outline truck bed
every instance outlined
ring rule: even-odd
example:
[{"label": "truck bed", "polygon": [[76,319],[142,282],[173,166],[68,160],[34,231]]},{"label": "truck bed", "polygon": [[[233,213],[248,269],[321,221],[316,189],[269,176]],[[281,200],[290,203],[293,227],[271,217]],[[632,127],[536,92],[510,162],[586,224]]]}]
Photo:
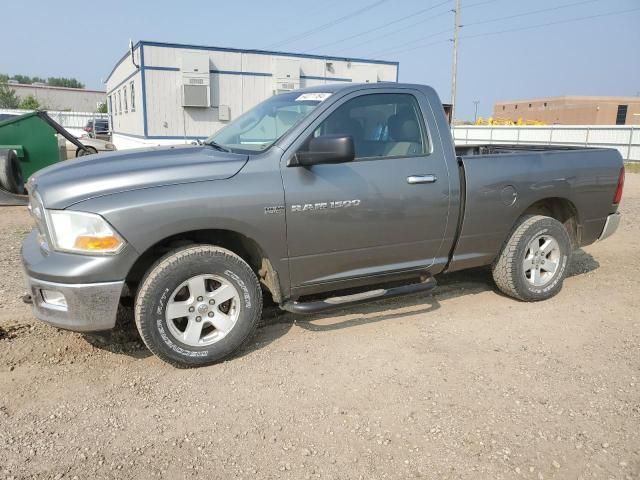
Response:
[{"label": "truck bed", "polygon": [[455,146],[456,156],[481,156],[498,154],[511,153],[543,152],[558,151],[591,150],[587,147],[571,146],[536,145],[524,145],[520,144],[516,145],[502,144],[468,144]]},{"label": "truck bed", "polygon": [[564,208],[575,213],[578,221],[577,236],[574,240],[576,247],[587,245],[597,240],[603,229],[608,215],[617,209],[612,204],[622,164],[618,151],[611,149],[572,147],[505,145],[466,145],[456,147],[461,183],[461,222],[459,226],[459,233],[448,268],[451,271],[490,264],[494,260],[516,219],[528,212],[545,212],[545,208]]}]

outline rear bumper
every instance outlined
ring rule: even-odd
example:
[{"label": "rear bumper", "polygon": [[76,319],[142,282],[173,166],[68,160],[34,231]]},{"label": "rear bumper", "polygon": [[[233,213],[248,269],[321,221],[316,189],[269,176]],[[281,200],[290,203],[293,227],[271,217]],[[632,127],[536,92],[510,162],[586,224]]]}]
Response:
[{"label": "rear bumper", "polygon": [[608,216],[604,226],[603,230],[598,239],[599,241],[607,238],[615,233],[618,228],[620,221],[622,215],[618,212],[615,213]]},{"label": "rear bumper", "polygon": [[[82,332],[108,330],[114,328],[116,321],[116,316],[124,282],[116,282],[85,284],[66,284],[44,281],[26,276],[27,288],[32,300],[32,309],[36,318],[55,327]],[[50,303],[46,300],[47,292],[65,296],[63,304]]]}]

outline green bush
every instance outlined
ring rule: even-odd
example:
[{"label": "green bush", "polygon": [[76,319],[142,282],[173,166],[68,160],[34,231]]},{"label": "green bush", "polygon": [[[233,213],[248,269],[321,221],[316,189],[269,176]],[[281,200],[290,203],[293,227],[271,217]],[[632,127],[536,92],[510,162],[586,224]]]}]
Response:
[{"label": "green bush", "polygon": [[20,101],[15,92],[16,91],[12,89],[6,84],[0,82],[0,108],[4,108],[13,109],[18,108]]},{"label": "green bush", "polygon": [[36,110],[40,108],[40,105],[37,99],[32,95],[28,95],[25,97],[20,101],[19,108],[26,110]]}]

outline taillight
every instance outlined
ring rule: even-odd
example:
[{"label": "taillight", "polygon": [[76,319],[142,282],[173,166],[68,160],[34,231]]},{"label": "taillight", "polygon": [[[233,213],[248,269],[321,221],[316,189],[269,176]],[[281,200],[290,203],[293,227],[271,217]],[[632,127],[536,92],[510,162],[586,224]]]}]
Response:
[{"label": "taillight", "polygon": [[624,184],[625,175],[625,171],[624,167],[622,167],[619,176],[617,186],[614,197],[613,202],[616,205],[620,203],[622,197]]},{"label": "taillight", "polygon": [[85,126],[84,130],[87,132],[91,132],[92,130],[92,128],[87,126],[86,128]]}]

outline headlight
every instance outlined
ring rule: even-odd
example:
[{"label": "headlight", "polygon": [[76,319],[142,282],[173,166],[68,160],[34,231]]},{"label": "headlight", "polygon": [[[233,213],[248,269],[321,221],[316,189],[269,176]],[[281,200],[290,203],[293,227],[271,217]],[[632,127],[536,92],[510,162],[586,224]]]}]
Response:
[{"label": "headlight", "polygon": [[56,250],[83,253],[113,254],[119,252],[124,245],[124,241],[112,227],[99,215],[82,212],[59,210],[47,210],[49,221],[51,239]]},{"label": "headlight", "polygon": [[110,143],[106,143],[105,145],[105,149],[108,150],[116,150],[116,148],[114,144]]}]

